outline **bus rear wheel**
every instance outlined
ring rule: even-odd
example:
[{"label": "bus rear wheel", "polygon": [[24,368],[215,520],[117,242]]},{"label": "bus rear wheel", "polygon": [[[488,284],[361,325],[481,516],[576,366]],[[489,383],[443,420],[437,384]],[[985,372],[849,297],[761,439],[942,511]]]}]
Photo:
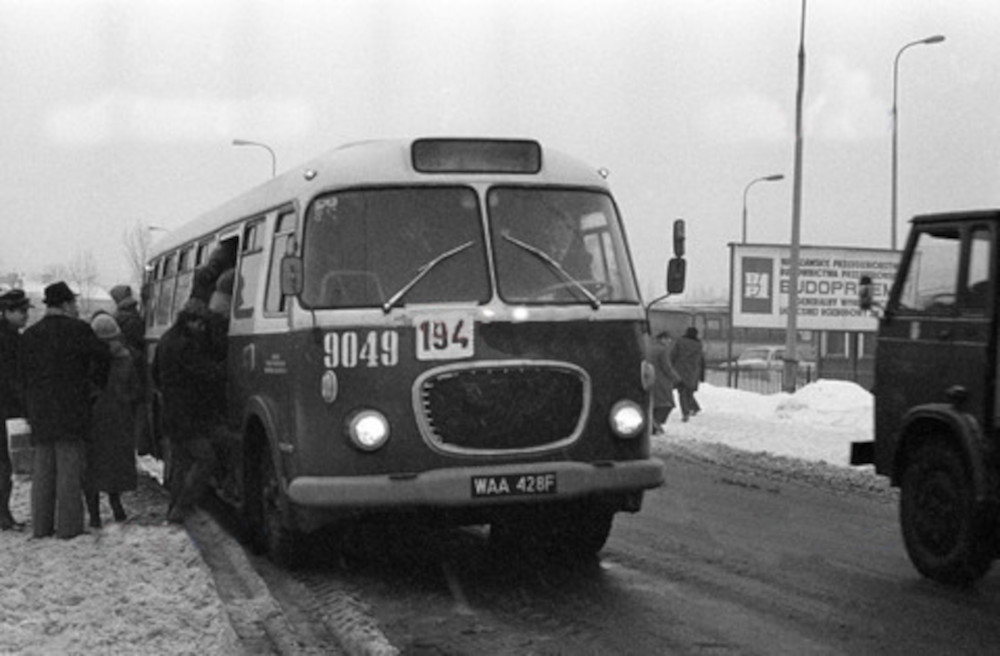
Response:
[{"label": "bus rear wheel", "polygon": [[914,452],[901,477],[900,518],[907,553],[916,569],[927,578],[951,585],[967,585],[982,577],[990,568],[994,550],[992,523],[995,519],[976,505],[973,485],[962,457],[956,450],[938,442],[932,442],[920,447]]}]

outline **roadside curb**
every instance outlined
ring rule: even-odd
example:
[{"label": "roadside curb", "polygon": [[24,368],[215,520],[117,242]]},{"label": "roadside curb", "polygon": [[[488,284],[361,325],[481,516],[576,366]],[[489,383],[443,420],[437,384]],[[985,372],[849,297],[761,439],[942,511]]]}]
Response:
[{"label": "roadside curb", "polygon": [[[259,641],[261,630],[282,656],[290,656],[301,653],[301,647],[296,643],[295,635],[276,601],[271,595],[265,583],[256,573],[238,544],[218,524],[206,511],[199,509],[185,520],[184,526],[195,545],[210,543],[214,545],[224,562],[207,562],[212,572],[220,567],[235,575],[240,582],[242,595],[227,599],[221,598],[234,630],[242,640]],[[201,548],[203,559],[207,554]]]},{"label": "roadside curb", "polygon": [[[239,581],[242,595],[222,600],[234,630],[241,639],[251,642],[260,642],[262,632],[282,656],[297,656],[304,653],[298,634],[291,626],[280,605],[247,557],[242,547],[204,510],[198,509],[185,522],[185,527],[195,544],[206,543],[216,545],[214,552],[225,561],[206,563],[213,572],[220,568],[234,575]],[[322,620],[346,654],[350,656],[398,656],[401,652],[391,644],[368,613],[349,594],[338,594],[321,612]],[[310,594],[300,583],[292,582],[287,584],[301,591],[302,598]],[[208,557],[202,549],[203,558]]]}]

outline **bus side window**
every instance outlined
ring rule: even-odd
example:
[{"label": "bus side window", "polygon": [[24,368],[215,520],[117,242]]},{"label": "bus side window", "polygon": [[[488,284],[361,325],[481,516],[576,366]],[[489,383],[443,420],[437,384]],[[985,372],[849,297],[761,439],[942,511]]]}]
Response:
[{"label": "bus side window", "polygon": [[157,286],[158,288],[155,322],[158,325],[169,325],[171,321],[171,315],[174,291],[176,253],[172,253],[164,258],[160,274],[160,279]]},{"label": "bus side window", "polygon": [[264,307],[265,314],[271,315],[284,313],[287,305],[286,297],[281,293],[281,282],[280,278],[282,258],[288,253],[289,246],[294,243],[296,220],[294,210],[282,213],[277,217],[274,236],[271,250]]},{"label": "bus side window", "polygon": [[171,317],[176,317],[183,307],[189,298],[192,286],[193,276],[192,249],[188,247],[180,253],[177,266],[177,275]]},{"label": "bus side window", "polygon": [[257,219],[247,224],[244,231],[233,302],[234,306],[233,316],[238,319],[244,319],[252,317],[259,283],[260,271],[263,255],[262,241],[264,223],[263,219]]}]

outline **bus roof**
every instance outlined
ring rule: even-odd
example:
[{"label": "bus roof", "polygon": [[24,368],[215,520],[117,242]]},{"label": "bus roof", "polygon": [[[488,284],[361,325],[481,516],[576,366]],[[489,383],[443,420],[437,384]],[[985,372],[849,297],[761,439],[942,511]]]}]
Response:
[{"label": "bus roof", "polygon": [[[189,221],[156,241],[150,250],[150,257],[154,258],[187,242],[215,233],[231,224],[295,201],[306,202],[318,193],[340,188],[375,185],[415,185],[433,183],[454,183],[484,181],[518,184],[581,185],[607,189],[605,177],[599,170],[559,151],[541,148],[541,170],[535,173],[423,173],[415,170],[412,164],[411,146],[417,139],[389,139],[357,142],[343,145],[274,178]],[[468,141],[463,139],[447,139],[451,141]]]}]

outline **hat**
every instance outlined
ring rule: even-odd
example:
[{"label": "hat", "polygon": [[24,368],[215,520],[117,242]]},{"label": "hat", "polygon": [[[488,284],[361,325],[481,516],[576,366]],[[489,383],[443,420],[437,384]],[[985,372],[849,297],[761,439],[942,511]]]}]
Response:
[{"label": "hat", "polygon": [[65,303],[74,301],[77,296],[63,280],[49,285],[44,290],[44,296],[43,301],[46,306],[57,306]]},{"label": "hat", "polygon": [[100,314],[92,319],[91,326],[96,335],[102,340],[109,341],[121,337],[122,333],[117,323],[113,317],[107,314]]},{"label": "hat", "polygon": [[25,309],[33,307],[23,289],[12,289],[0,295],[0,311]]},{"label": "hat", "polygon": [[129,300],[136,302],[133,296],[131,286],[122,284],[112,287],[109,292],[116,305],[120,307],[127,303]]}]

